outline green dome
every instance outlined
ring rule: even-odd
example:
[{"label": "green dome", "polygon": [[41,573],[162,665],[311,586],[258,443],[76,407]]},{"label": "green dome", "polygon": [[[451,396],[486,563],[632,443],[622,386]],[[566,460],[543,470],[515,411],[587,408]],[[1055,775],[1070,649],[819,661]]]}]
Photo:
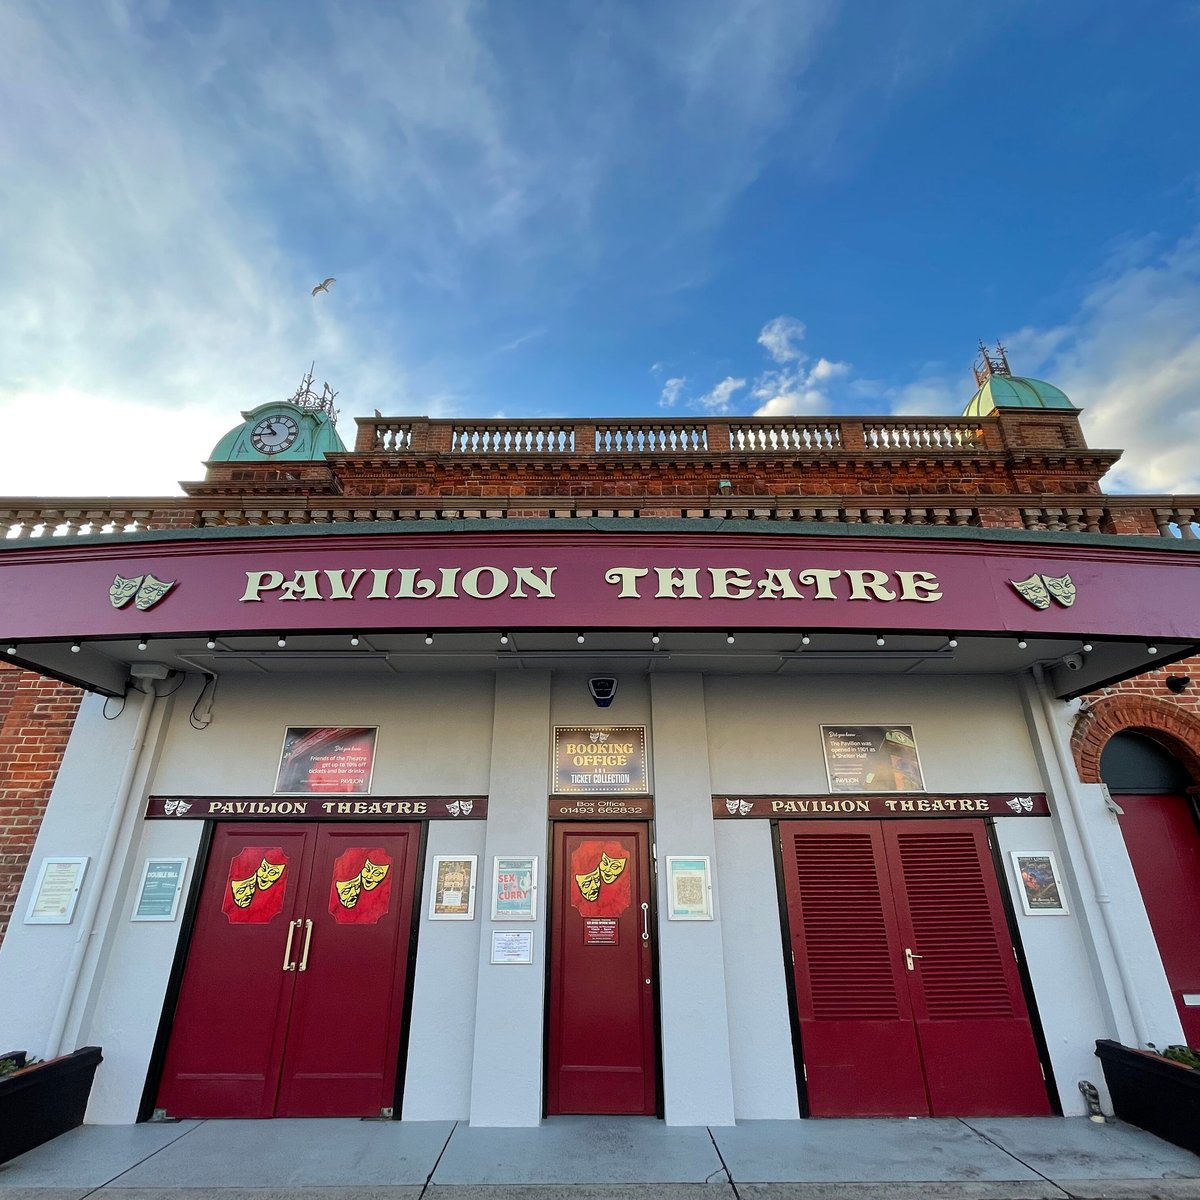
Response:
[{"label": "green dome", "polygon": [[994,410],[1002,408],[1055,409],[1075,410],[1075,406],[1060,389],[1049,383],[1035,379],[997,374],[992,374],[982,385],[963,410],[963,416],[989,416]]},{"label": "green dome", "polygon": [[[286,401],[268,403],[243,413],[243,422],[224,435],[214,448],[209,458],[209,462],[252,461],[291,461],[320,459],[327,453],[345,453],[346,449],[328,412],[305,410]],[[270,443],[259,442],[255,444],[254,432],[264,421],[273,422],[277,417],[282,424],[269,426],[269,435],[273,435],[278,427],[278,437]]]}]

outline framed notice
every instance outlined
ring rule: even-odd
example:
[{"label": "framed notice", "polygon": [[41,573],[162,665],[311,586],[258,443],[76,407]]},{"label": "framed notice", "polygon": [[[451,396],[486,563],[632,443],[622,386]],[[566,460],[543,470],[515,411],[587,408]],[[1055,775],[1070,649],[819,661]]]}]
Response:
[{"label": "framed notice", "polygon": [[912,726],[906,725],[870,726],[821,724],[820,729],[830,791],[834,793],[889,792],[925,791],[925,787]]},{"label": "framed notice", "polygon": [[530,922],[536,919],[537,886],[537,856],[505,857],[496,856],[494,860],[491,913],[492,919]]},{"label": "framed notice", "polygon": [[148,858],[144,866],[131,921],[174,921],[184,886],[188,858]]},{"label": "framed notice", "polygon": [[34,890],[25,919],[27,924],[71,924],[89,857],[77,857],[54,857],[45,859],[41,864]]},{"label": "framed notice", "polygon": [[1025,915],[1056,915],[1069,913],[1055,858],[1052,852],[1028,852],[1012,851],[1011,857]]},{"label": "framed notice", "polygon": [[588,793],[594,794],[619,793],[642,794],[648,792],[645,726],[608,727],[591,726],[554,727],[553,777],[551,791],[555,794]]},{"label": "framed notice", "polygon": [[369,794],[374,762],[377,729],[373,727],[287,727],[274,790],[276,794]]},{"label": "framed notice", "polygon": [[430,920],[472,920],[474,916],[477,862],[477,856],[433,856],[433,885],[429,915]]},{"label": "framed notice", "polygon": [[492,932],[491,964],[522,965],[532,964],[533,959],[533,932],[529,930],[497,930]]},{"label": "framed notice", "polygon": [[676,920],[712,921],[713,915],[709,857],[704,856],[698,857],[668,856],[666,860],[668,889],[668,919]]}]

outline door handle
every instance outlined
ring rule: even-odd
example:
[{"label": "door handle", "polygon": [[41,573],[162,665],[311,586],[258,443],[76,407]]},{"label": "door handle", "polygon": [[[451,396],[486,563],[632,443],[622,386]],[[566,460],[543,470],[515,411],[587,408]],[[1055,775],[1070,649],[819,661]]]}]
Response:
[{"label": "door handle", "polygon": [[650,936],[648,924],[648,912],[649,906],[647,902],[642,902],[641,906],[643,921],[642,941],[647,942],[650,940]]},{"label": "door handle", "polygon": [[909,971],[915,971],[914,959],[920,959],[925,957],[919,954],[915,954],[910,948],[905,948],[905,954],[906,966]]},{"label": "door handle", "polygon": [[306,971],[313,927],[313,920],[307,919],[303,922],[306,928],[304,944],[298,969],[300,973]]},{"label": "door handle", "polygon": [[290,961],[294,934],[296,926],[301,923],[299,919],[288,922],[288,933],[283,958],[282,970],[286,972],[295,970],[295,964]]}]

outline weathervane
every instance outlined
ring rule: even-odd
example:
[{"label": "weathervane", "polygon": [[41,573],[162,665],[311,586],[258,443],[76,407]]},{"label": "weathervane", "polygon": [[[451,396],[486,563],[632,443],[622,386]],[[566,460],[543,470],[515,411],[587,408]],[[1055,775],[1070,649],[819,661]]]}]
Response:
[{"label": "weathervane", "polygon": [[981,338],[978,344],[979,356],[972,367],[977,387],[982,387],[986,380],[994,376],[1010,376],[1011,372],[1008,363],[1006,349],[998,340],[994,352],[990,352]]},{"label": "weathervane", "polygon": [[287,402],[307,412],[322,412],[328,414],[331,422],[336,424],[338,413],[334,406],[334,401],[338,393],[330,388],[329,382],[324,382],[320,396],[313,389],[313,371],[315,364],[315,359],[295,394],[289,398]]}]

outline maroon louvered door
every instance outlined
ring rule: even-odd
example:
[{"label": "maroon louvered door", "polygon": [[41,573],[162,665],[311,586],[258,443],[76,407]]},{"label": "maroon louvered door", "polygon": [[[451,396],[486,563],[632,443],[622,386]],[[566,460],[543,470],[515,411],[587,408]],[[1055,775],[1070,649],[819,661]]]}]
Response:
[{"label": "maroon louvered door", "polygon": [[780,824],[801,1043],[811,1114],[815,1116],[993,1116],[1049,1114],[1050,1107],[982,821],[832,821]]}]

